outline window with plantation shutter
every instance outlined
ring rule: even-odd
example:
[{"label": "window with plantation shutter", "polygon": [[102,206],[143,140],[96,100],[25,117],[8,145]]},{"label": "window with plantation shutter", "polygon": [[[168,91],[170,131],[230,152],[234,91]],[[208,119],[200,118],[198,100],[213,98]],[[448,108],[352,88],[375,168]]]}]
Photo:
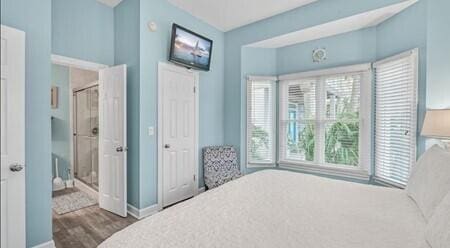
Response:
[{"label": "window with plantation shutter", "polygon": [[326,170],[335,172],[336,170],[347,171],[347,173],[362,174],[367,177],[370,166],[370,118],[371,99],[370,94],[371,87],[370,64],[359,65],[279,76],[280,81],[279,116],[280,116],[279,141],[279,147],[280,167],[301,167],[314,171]]},{"label": "window with plantation shutter", "polygon": [[374,64],[375,72],[375,178],[380,181],[403,187],[407,184],[411,167],[415,161],[416,157],[416,133],[417,111],[417,89],[418,53],[416,49],[378,62]]},{"label": "window with plantation shutter", "polygon": [[247,83],[247,162],[247,166],[275,166],[275,132],[276,128],[275,115],[275,86],[276,78],[272,77],[261,77],[249,76]]}]

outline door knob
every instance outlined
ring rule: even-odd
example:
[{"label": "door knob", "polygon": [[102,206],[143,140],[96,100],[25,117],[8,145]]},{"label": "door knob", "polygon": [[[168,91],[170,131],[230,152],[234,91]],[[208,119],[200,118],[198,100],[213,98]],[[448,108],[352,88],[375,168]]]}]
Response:
[{"label": "door knob", "polygon": [[169,144],[165,144],[164,148],[166,148],[166,149],[170,148],[170,145]]},{"label": "door knob", "polygon": [[96,127],[94,127],[91,132],[92,132],[93,135],[97,135],[98,133],[98,128]]},{"label": "door knob", "polygon": [[14,164],[11,164],[10,167],[9,167],[12,172],[17,172],[21,171],[24,167],[25,166],[17,163]]},{"label": "door knob", "polygon": [[124,147],[120,146],[116,148],[116,152],[119,152],[128,151],[128,147]]}]

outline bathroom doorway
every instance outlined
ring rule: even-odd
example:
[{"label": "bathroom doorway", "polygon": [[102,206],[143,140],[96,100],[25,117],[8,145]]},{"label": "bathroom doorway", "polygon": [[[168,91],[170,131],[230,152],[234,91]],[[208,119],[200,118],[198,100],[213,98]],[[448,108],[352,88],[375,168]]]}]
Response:
[{"label": "bathroom doorway", "polygon": [[123,217],[127,217],[126,180],[127,143],[126,136],[126,65],[108,66],[56,55],[52,55],[51,123],[52,135],[53,199],[53,211],[59,216],[93,206],[97,206]]},{"label": "bathroom doorway", "polygon": [[59,216],[98,204],[99,160],[99,76],[98,70],[86,69],[60,63],[52,63],[51,113],[52,147],[53,189],[53,211]]}]

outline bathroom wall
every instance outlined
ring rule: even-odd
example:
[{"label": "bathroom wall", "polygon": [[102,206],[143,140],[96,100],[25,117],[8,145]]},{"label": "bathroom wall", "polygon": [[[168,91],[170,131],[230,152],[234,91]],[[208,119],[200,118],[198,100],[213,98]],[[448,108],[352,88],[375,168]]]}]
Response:
[{"label": "bathroom wall", "polygon": [[70,87],[71,89],[75,89],[86,86],[96,81],[98,81],[98,72],[94,71],[86,70],[75,68],[70,68]]},{"label": "bathroom wall", "polygon": [[51,108],[51,126],[52,148],[52,164],[53,176],[56,176],[55,169],[55,159],[58,158],[59,172],[59,176],[66,180],[71,161],[70,150],[71,141],[70,120],[70,107],[69,100],[70,88],[69,67],[58,65],[52,65],[52,73],[51,86],[54,86],[58,88],[58,101],[57,108]]}]

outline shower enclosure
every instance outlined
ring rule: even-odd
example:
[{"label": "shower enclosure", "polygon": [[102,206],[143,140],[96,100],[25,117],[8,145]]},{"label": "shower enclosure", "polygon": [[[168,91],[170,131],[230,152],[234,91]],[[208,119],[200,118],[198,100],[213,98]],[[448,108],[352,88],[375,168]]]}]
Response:
[{"label": "shower enclosure", "polygon": [[99,113],[98,100],[99,96],[98,85],[94,85],[80,90],[74,91],[73,97],[74,115],[74,177],[96,190],[98,190],[98,151]]}]

